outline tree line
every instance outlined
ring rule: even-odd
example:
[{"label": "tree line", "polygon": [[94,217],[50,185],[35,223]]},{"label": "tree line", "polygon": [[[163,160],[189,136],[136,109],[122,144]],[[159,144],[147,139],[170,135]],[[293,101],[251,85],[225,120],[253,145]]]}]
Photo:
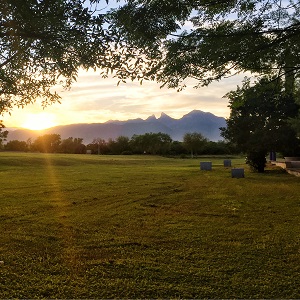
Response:
[{"label": "tree line", "polygon": [[160,133],[146,133],[142,135],[134,135],[130,138],[125,136],[120,136],[114,139],[105,140],[101,138],[96,138],[90,143],[86,145],[83,142],[83,138],[76,138],[70,137],[62,140],[60,134],[46,134],[38,137],[34,140],[29,139],[26,141],[12,140],[7,142],[6,144],[2,143],[2,150],[9,151],[37,152],[46,153],[58,153],[79,154],[92,153],[90,154],[115,155],[145,154],[156,155],[189,155],[192,157],[196,155],[211,154],[231,154],[235,151],[229,144],[224,141],[213,142],[207,139],[200,133],[196,132],[184,134],[183,141],[173,141],[169,134],[158,132]]}]

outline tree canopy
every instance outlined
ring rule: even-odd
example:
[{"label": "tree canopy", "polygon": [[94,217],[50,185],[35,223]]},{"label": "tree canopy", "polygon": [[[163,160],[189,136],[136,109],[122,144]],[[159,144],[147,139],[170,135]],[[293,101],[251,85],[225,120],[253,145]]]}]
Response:
[{"label": "tree canopy", "polygon": [[192,132],[194,133],[188,133],[184,134],[183,139],[183,143],[185,148],[191,153],[191,157],[193,158],[193,155],[196,154],[201,153],[201,152],[208,141],[201,133],[197,132]]},{"label": "tree canopy", "polygon": [[235,91],[229,92],[226,96],[229,100],[229,104],[231,111],[230,116],[227,120],[227,127],[222,129],[222,136],[232,143],[236,144],[241,151],[247,153],[250,162],[256,170],[263,171],[265,162],[265,157],[269,151],[274,151],[281,152],[283,155],[296,156],[300,153],[300,146],[296,131],[292,129],[289,119],[296,117],[299,106],[295,102],[294,97],[289,93],[282,92],[283,86],[282,80],[275,80],[272,78],[263,78],[251,87],[249,80],[244,81],[243,86]]},{"label": "tree canopy", "polygon": [[[299,75],[300,67],[300,5],[299,1],[287,0],[258,0],[254,1],[244,0],[239,1],[231,0],[221,1],[203,0],[199,1],[189,0],[156,1],[128,0],[126,4],[111,15],[115,29],[120,35],[120,44],[125,43],[140,50],[142,47],[146,58],[142,62],[143,66],[143,76],[157,80],[170,87],[176,87],[183,85],[186,78],[195,78],[199,85],[205,85],[214,80],[218,80],[241,72],[248,71],[263,75],[269,74],[292,79]],[[136,69],[129,68],[124,70],[124,76],[141,76]],[[185,29],[189,23],[193,25],[189,30]]]},{"label": "tree canopy", "polygon": [[[195,78],[200,86],[240,72],[249,71],[263,75],[270,74],[286,78],[286,87],[292,88],[294,79],[299,76],[300,64],[300,2],[291,0],[229,0],[223,1],[201,0],[128,0],[124,1],[100,0],[2,0],[0,4],[0,114],[15,106],[22,106],[40,99],[44,106],[61,99],[53,88],[59,84],[68,87],[76,80],[79,69],[100,68],[104,78],[111,70],[120,80],[131,79],[148,79],[155,80],[169,87],[182,87],[186,78]],[[121,7],[114,9],[103,9],[107,3],[117,3]]]},{"label": "tree canopy", "polygon": [[22,106],[40,99],[44,106],[59,100],[59,95],[51,88],[59,84],[67,88],[77,77],[79,68],[87,69],[92,68],[101,68],[108,69],[112,68],[111,61],[110,49],[113,36],[107,28],[105,14],[98,11],[95,3],[104,1],[60,0],[2,0],[0,4],[0,114],[15,106]]}]

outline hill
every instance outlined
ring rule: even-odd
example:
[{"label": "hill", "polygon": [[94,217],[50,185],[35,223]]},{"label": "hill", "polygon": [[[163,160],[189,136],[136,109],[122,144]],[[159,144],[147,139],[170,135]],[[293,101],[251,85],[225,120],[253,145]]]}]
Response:
[{"label": "hill", "polygon": [[92,140],[99,137],[106,140],[110,138],[114,139],[120,136],[126,136],[130,138],[135,134],[139,135],[152,132],[156,133],[160,132],[169,134],[172,138],[174,140],[182,141],[184,134],[188,132],[201,132],[207,139],[214,141],[222,140],[219,128],[227,125],[224,118],[216,116],[210,113],[197,110],[195,110],[178,119],[172,118],[164,113],[158,118],[153,115],[149,117],[145,120],[141,119],[135,119],[124,121],[111,120],[104,123],[80,124],[76,124],[57,126],[41,131],[35,131],[24,129],[18,129],[10,131],[8,136],[8,140],[16,140],[25,141],[30,138],[34,140],[38,135],[54,133],[60,134],[62,139],[65,139],[69,137],[78,137],[83,138],[85,144],[92,142]]}]

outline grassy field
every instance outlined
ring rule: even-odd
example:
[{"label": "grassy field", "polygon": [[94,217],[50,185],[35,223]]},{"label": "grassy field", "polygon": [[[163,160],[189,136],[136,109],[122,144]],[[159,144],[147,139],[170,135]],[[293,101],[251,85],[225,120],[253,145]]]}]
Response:
[{"label": "grassy field", "polygon": [[[245,179],[231,179],[230,169],[223,168],[223,158],[176,159],[145,156],[106,156],[0,153],[0,261],[4,262],[0,267],[0,298],[300,298],[300,179],[271,166],[265,174],[251,173],[242,159],[232,159],[233,166],[245,168]],[[199,161],[213,161],[213,171],[200,171]]]}]

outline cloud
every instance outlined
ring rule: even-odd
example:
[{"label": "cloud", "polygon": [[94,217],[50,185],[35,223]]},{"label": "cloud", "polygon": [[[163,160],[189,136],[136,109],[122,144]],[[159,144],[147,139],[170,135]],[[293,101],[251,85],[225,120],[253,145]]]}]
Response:
[{"label": "cloud", "polygon": [[[174,118],[180,118],[185,114],[195,109],[213,113],[218,116],[228,117],[230,112],[228,107],[228,100],[222,97],[228,92],[236,89],[237,85],[240,84],[244,76],[238,76],[213,83],[207,87],[195,89],[196,82],[193,80],[189,80],[186,89],[180,92],[173,89],[161,88],[158,83],[144,81],[142,86],[137,82],[132,82],[122,83],[117,87],[117,79],[113,78],[102,79],[98,72],[80,72],[77,82],[75,82],[70,90],[65,91],[57,90],[62,97],[61,104],[55,104],[46,108],[46,113],[53,114],[56,124],[89,123],[104,122],[110,120],[123,120],[135,118],[142,118],[144,119],[153,114],[158,117],[163,112]],[[4,118],[4,124],[8,127],[21,125],[29,114],[42,112],[44,110],[37,104],[30,105],[24,109],[13,109],[12,116],[6,115]]]}]

